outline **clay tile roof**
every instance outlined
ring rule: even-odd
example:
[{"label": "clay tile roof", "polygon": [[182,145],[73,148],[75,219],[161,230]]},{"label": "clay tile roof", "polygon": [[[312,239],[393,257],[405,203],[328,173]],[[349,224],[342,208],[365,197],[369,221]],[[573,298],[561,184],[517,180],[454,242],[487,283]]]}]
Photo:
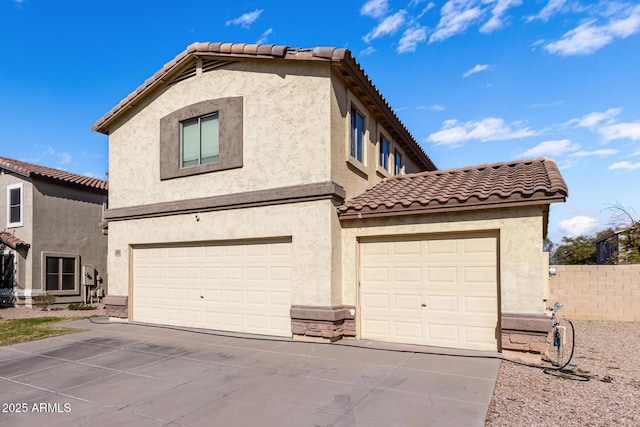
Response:
[{"label": "clay tile roof", "polygon": [[432,170],[437,168],[397,116],[380,92],[348,49],[332,47],[294,48],[285,45],[234,43],[210,42],[197,42],[190,45],[146,80],[108,112],[94,123],[92,130],[108,134],[110,122],[136,103],[147,93],[166,83],[172,73],[177,73],[195,56],[213,58],[253,58],[315,61],[329,61],[340,64],[342,77],[349,80],[350,87],[354,84],[364,91],[371,100],[373,106],[390,126],[397,128],[400,141],[405,143],[404,148],[427,169]]},{"label": "clay tile roof", "polygon": [[0,234],[0,243],[1,243],[13,249],[25,248],[29,249],[30,245],[12,234],[5,231],[1,231]]},{"label": "clay tile roof", "polygon": [[36,177],[58,182],[64,184],[68,184],[106,192],[108,188],[108,182],[100,179],[76,174],[61,170],[37,165],[31,163],[0,156],[0,169],[4,169],[27,177]]},{"label": "clay tile roof", "polygon": [[549,159],[533,159],[493,164],[396,176],[386,179],[369,190],[338,207],[339,216],[344,219],[424,213],[449,210],[464,210],[561,202],[568,196],[568,188],[554,161]]}]

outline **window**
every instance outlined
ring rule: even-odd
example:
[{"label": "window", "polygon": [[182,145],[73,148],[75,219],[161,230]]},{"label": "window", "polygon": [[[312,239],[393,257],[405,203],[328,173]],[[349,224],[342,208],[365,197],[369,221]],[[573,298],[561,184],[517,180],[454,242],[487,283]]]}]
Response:
[{"label": "window", "polygon": [[7,227],[19,227],[23,225],[23,186],[21,182],[20,184],[11,185],[7,187]]},{"label": "window", "polygon": [[403,167],[402,158],[402,154],[397,150],[395,150],[394,161],[394,174],[398,175],[402,173]]},{"label": "window", "polygon": [[181,150],[182,160],[181,165],[183,168],[216,162],[219,158],[219,126],[218,113],[214,113],[209,115],[188,120],[181,122]]},{"label": "window", "polygon": [[351,107],[351,127],[350,150],[350,155],[357,160],[363,164],[364,130],[364,118],[355,107]]},{"label": "window", "polygon": [[45,269],[44,274],[45,290],[60,294],[78,294],[79,290],[78,285],[78,256],[70,255],[52,255],[44,254],[44,259]]},{"label": "window", "polygon": [[241,168],[243,164],[243,102],[242,97],[229,97],[203,101],[183,107],[165,116],[160,119],[160,179],[165,180],[237,168]]},{"label": "window", "polygon": [[13,253],[0,253],[0,289],[13,289],[14,285],[14,272],[15,268],[14,261],[14,257]]},{"label": "window", "polygon": [[385,137],[381,135],[379,145],[379,166],[385,170],[388,170],[389,162],[389,150],[390,150],[388,141]]}]

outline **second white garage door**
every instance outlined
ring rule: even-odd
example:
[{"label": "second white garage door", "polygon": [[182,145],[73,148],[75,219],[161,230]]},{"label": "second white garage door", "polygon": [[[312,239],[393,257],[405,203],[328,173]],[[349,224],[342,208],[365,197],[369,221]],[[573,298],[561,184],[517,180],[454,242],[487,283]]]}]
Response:
[{"label": "second white garage door", "polygon": [[290,308],[291,304],[291,241],[271,241],[235,242],[223,244],[195,245],[134,248],[133,253],[133,320],[142,322],[281,336],[291,336]]},{"label": "second white garage door", "polygon": [[360,282],[361,338],[393,342],[492,351],[497,351],[498,302],[497,239],[495,235],[461,235],[433,238],[386,239],[365,241],[360,242],[361,275]]}]

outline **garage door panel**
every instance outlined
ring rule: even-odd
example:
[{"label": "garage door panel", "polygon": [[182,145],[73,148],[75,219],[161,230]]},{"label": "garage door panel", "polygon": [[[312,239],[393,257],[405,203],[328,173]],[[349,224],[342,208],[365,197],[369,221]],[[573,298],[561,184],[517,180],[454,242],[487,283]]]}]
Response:
[{"label": "garage door panel", "polygon": [[496,329],[498,316],[497,253],[497,237],[490,235],[458,235],[458,236],[401,240],[363,241],[360,245],[361,276],[360,289],[361,337],[396,342],[496,351],[497,347]]},{"label": "garage door panel", "polygon": [[398,283],[399,286],[408,285],[422,282],[421,268],[418,266],[412,267],[402,266],[393,269],[393,278],[395,283]]},{"label": "garage door panel", "polygon": [[291,304],[291,277],[290,242],[263,242],[233,244],[160,248],[135,248],[133,252],[133,320],[153,323],[158,323],[285,336],[291,336],[290,308]]},{"label": "garage door panel", "polygon": [[393,295],[394,306],[392,307],[398,310],[413,310],[420,311],[422,302],[422,295],[416,294],[403,294],[397,293]]}]

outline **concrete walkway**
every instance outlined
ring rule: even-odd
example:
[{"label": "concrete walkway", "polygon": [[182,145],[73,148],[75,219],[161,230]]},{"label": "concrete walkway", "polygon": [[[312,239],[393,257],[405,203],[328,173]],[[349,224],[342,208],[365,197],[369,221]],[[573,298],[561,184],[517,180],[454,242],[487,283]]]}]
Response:
[{"label": "concrete walkway", "polygon": [[[98,324],[83,320],[65,323],[69,327],[88,329],[78,333],[0,348],[0,426],[82,426],[86,425],[181,426],[483,426],[500,364],[499,354],[455,351],[429,347],[403,346],[360,341],[343,341],[332,344],[307,343],[198,330],[173,329],[134,324],[109,323],[104,319],[94,319]],[[427,352],[448,353],[435,355]]]}]

